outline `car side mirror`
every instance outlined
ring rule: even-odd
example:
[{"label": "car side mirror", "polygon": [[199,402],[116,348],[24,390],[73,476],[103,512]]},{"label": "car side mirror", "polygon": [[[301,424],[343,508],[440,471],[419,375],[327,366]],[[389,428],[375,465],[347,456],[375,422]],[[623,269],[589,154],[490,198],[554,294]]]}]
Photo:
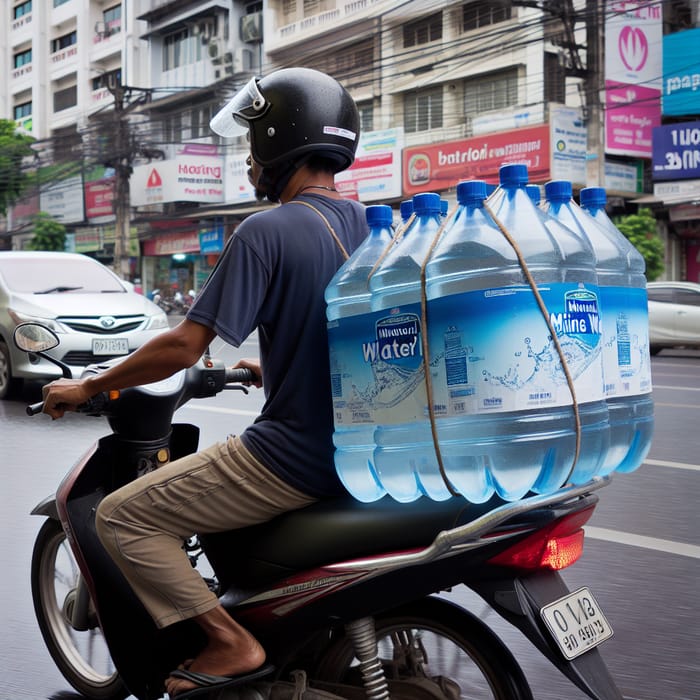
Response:
[{"label": "car side mirror", "polygon": [[13,337],[15,345],[20,349],[27,352],[38,353],[52,349],[58,346],[60,342],[58,336],[50,329],[38,323],[24,323],[17,326],[14,331]]}]

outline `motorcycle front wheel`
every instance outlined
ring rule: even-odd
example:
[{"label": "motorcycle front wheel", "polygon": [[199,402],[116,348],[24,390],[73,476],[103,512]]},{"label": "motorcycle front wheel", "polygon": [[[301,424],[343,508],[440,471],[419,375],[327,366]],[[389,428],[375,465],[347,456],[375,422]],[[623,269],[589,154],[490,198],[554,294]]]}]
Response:
[{"label": "motorcycle front wheel", "polygon": [[[520,667],[510,652],[488,626],[462,608],[439,598],[429,598],[398,608],[374,619],[380,660],[389,683],[392,698],[444,697],[449,700],[533,700],[530,688]],[[358,660],[354,654],[351,641],[343,636],[328,650],[317,669],[317,677],[324,682],[356,686],[362,683]],[[426,678],[433,681],[432,688],[424,686]]]},{"label": "motorcycle front wheel", "polygon": [[80,572],[63,530],[57,521],[49,519],[44,523],[37,536],[32,554],[31,583],[34,609],[43,638],[50,654],[60,671],[73,688],[88,698],[95,700],[124,700],[129,694],[114,667],[91,601],[87,615],[87,629],[80,631],[75,629],[72,624],[73,607],[76,603]]}]

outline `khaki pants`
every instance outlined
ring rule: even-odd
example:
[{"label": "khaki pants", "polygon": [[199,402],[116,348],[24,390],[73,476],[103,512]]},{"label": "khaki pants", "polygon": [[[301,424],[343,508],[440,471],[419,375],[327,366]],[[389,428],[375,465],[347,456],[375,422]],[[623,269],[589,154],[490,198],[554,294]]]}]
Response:
[{"label": "khaki pants", "polygon": [[182,548],[183,541],[196,533],[220,532],[267,521],[277,515],[310,504],[315,500],[288,485],[269,471],[252,456],[237,437],[231,437],[224,443],[218,443],[207,449],[175,461],[137,479],[106,497],[97,508],[96,523],[98,536],[159,628],[209,611],[219,603],[192,565]]}]

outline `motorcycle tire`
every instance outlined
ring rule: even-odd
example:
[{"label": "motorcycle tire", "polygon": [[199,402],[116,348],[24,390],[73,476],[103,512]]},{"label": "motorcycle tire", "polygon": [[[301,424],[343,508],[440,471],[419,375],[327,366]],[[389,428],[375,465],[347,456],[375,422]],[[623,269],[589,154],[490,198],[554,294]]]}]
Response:
[{"label": "motorcycle tire", "polygon": [[33,550],[31,566],[31,586],[35,612],[42,636],[50,654],[61,673],[74,689],[91,700],[124,700],[129,694],[113,664],[94,611],[90,604],[89,628],[79,632],[71,625],[70,617],[80,575],[78,567],[63,530],[57,521],[49,519],[44,523],[37,536]]},{"label": "motorcycle tire", "polygon": [[[443,599],[431,597],[401,607],[375,617],[375,627],[380,659],[390,686],[392,699],[442,697],[452,700],[458,698],[473,700],[534,700],[529,685],[517,661],[492,630],[474,615]],[[351,641],[344,635],[330,647],[318,664],[315,677],[326,683],[358,686],[362,681]],[[433,689],[424,690],[426,677],[434,681]]]}]

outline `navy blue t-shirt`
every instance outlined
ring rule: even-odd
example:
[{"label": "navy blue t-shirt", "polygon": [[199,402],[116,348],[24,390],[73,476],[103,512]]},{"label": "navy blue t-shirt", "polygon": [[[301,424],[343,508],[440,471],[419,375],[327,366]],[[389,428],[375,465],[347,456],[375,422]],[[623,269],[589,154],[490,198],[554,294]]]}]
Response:
[{"label": "navy blue t-shirt", "polygon": [[[244,445],[261,463],[298,490],[317,498],[343,493],[343,488],[335,473],[332,442],[333,422],[324,293],[326,286],[345,259],[320,215],[306,206],[291,202],[272,209],[256,213],[242,222],[228,243],[218,264],[197,296],[187,317],[212,329],[227,342],[237,347],[257,328],[266,401],[258,418],[240,435]],[[364,206],[352,200],[339,200],[313,195],[303,195],[297,199],[313,204],[327,219],[350,255],[368,234]]]}]

